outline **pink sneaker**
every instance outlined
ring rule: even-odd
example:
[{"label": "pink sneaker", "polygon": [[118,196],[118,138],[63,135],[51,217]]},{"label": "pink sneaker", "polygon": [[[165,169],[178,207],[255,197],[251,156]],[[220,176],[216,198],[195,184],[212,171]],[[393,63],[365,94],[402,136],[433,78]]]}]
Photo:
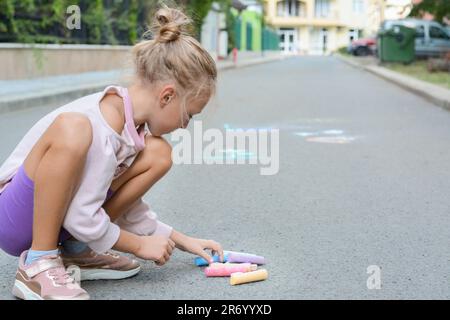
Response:
[{"label": "pink sneaker", "polygon": [[89,296],[87,292],[81,288],[67,272],[60,257],[56,255],[50,255],[42,257],[29,265],[25,266],[25,261],[28,251],[24,251],[19,258],[19,266],[16,275],[14,286],[12,291],[13,295],[21,299],[28,300],[88,300]]},{"label": "pink sneaker", "polygon": [[81,277],[81,281],[86,280],[114,280],[127,278],[136,275],[141,269],[140,265],[136,260],[117,254],[111,252],[107,252],[103,254],[98,254],[89,248],[78,254],[72,254],[62,253],[61,256],[66,267],[75,266],[80,268]]}]

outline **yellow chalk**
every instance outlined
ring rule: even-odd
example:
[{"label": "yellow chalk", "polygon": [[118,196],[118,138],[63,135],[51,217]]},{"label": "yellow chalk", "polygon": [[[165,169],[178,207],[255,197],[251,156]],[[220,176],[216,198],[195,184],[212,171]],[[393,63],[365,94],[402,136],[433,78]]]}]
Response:
[{"label": "yellow chalk", "polygon": [[260,269],[260,270],[244,273],[239,272],[237,273],[233,273],[230,278],[230,283],[231,285],[235,285],[252,282],[266,280],[268,277],[268,273],[266,269]]}]

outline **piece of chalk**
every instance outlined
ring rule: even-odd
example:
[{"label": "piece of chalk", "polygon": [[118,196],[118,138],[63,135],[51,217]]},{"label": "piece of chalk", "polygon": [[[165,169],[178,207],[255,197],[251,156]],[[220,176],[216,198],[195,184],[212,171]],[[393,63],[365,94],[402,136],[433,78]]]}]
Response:
[{"label": "piece of chalk", "polygon": [[224,263],[213,263],[208,266],[211,268],[219,268],[226,267],[239,266],[246,265],[250,266],[251,271],[253,271],[257,270],[258,265],[257,264],[243,263],[233,263],[228,262]]},{"label": "piece of chalk", "polygon": [[[196,257],[194,263],[195,261],[196,266],[207,266],[209,265],[208,261],[201,257]],[[217,262],[216,263],[220,262],[220,257],[219,255],[215,255],[211,258],[213,258],[213,262]],[[222,262],[227,262],[228,260],[227,261],[228,254],[224,253],[224,261]]]},{"label": "piece of chalk", "polygon": [[211,264],[210,263],[209,267],[214,267],[212,268],[216,267],[220,268],[224,266],[228,266],[243,265],[242,263],[230,263],[226,262],[226,263],[215,262]]},{"label": "piece of chalk", "polygon": [[220,267],[224,265],[224,263],[216,262],[213,263],[208,266],[211,268]]},{"label": "piece of chalk", "polygon": [[254,271],[257,270],[258,266],[257,264],[243,263],[232,263],[228,262],[222,265],[225,265],[226,267],[230,266],[234,266],[249,265],[250,269],[250,271]]},{"label": "piece of chalk", "polygon": [[231,274],[230,280],[230,284],[232,285],[236,285],[253,282],[258,281],[266,280],[268,277],[268,273],[266,269],[260,269],[260,270],[244,273],[240,272]]},{"label": "piece of chalk", "polygon": [[252,254],[237,252],[229,252],[227,258],[227,262],[234,263],[249,263],[261,265],[265,264],[265,258],[261,256],[259,256]]},{"label": "piece of chalk", "polygon": [[225,252],[230,253],[243,254],[255,256],[255,254],[241,252],[235,251],[227,251]]},{"label": "piece of chalk", "polygon": [[250,264],[246,264],[227,266],[226,264],[222,264],[221,268],[220,266],[209,267],[205,268],[205,275],[208,277],[225,277],[229,276],[234,273],[243,272],[241,273],[251,272],[252,270],[252,265]]}]

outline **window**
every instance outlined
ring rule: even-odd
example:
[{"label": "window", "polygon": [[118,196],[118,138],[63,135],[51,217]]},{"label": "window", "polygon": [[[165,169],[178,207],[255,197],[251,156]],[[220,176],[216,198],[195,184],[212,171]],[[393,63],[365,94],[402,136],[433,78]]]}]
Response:
[{"label": "window", "polygon": [[305,16],[306,12],[305,8],[305,4],[297,0],[282,0],[284,1],[279,1],[277,4],[277,15],[280,16]]},{"label": "window", "polygon": [[360,32],[361,34],[360,30],[354,29],[350,29],[348,33],[349,39],[349,43],[353,43],[351,42],[360,38]]},{"label": "window", "polygon": [[364,0],[353,0],[353,12],[356,13],[360,14],[364,13]]},{"label": "window", "polygon": [[434,39],[443,39],[448,40],[449,38],[449,37],[444,30],[438,27],[434,26],[430,26],[430,37]]},{"label": "window", "polygon": [[302,17],[306,17],[306,4],[303,2],[298,2],[299,4],[299,16]]},{"label": "window", "polygon": [[281,1],[277,2],[277,15],[280,16],[285,16],[286,14],[286,6],[285,1]]},{"label": "window", "polygon": [[425,38],[425,30],[424,26],[417,26],[416,29],[416,38],[423,38],[421,39]]},{"label": "window", "polygon": [[316,0],[315,5],[315,16],[318,17],[328,17],[330,13],[330,0]]}]

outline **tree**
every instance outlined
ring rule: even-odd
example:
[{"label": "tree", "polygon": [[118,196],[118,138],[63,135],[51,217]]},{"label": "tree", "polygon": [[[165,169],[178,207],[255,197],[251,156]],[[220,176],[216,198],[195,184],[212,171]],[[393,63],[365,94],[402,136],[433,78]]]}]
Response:
[{"label": "tree", "polygon": [[[165,3],[172,7],[181,7],[193,20],[193,28],[192,33],[199,39],[203,22],[210,9],[214,0],[0,0],[0,42],[45,43],[69,43],[112,44],[133,45],[147,29],[160,2]],[[67,18],[66,8],[70,5],[79,5],[81,12],[81,29],[68,30],[65,23]],[[231,0],[215,0],[219,2],[231,2]]]},{"label": "tree", "polygon": [[204,20],[211,8],[214,0],[181,0],[177,1],[181,7],[189,16],[193,20],[194,34],[197,38],[200,38],[201,30]]},{"label": "tree", "polygon": [[410,16],[421,16],[427,12],[433,15],[436,21],[443,22],[444,18],[450,19],[450,0],[424,0],[414,6]]}]

